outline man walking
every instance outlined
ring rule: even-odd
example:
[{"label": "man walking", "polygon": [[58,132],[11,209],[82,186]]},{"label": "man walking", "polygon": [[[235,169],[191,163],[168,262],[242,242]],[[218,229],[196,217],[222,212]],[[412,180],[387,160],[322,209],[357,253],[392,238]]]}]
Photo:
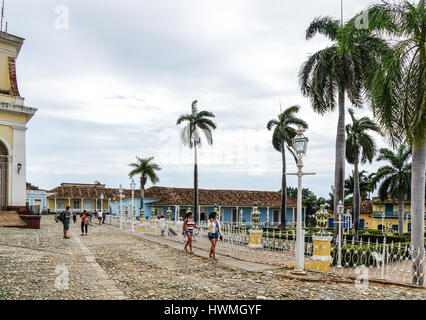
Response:
[{"label": "man walking", "polygon": [[69,229],[70,221],[73,215],[70,211],[70,207],[68,206],[67,205],[66,210],[64,213],[64,218],[63,222],[64,228],[64,239],[70,239],[67,234]]},{"label": "man walking", "polygon": [[98,211],[97,215],[99,223],[99,225],[101,225],[103,214],[102,210]]},{"label": "man walking", "polygon": [[106,216],[106,211],[103,211],[102,214],[102,224],[106,223],[105,222]]}]

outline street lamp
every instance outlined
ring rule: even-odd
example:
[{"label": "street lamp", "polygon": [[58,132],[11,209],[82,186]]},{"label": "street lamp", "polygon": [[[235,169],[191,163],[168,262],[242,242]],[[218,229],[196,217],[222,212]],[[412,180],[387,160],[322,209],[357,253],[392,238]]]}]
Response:
[{"label": "street lamp", "polygon": [[352,223],[351,218],[352,218],[351,215],[350,210],[347,210],[345,215],[343,216],[345,217],[347,233],[350,233],[350,231]]},{"label": "street lamp", "polygon": [[302,158],[306,154],[308,143],[308,138],[304,136],[305,129],[300,127],[296,130],[297,134],[293,139],[293,148],[296,153],[297,157],[297,161],[298,173],[290,173],[285,175],[294,175],[298,176],[298,186],[297,201],[296,244],[296,262],[295,273],[304,273],[304,233],[302,229],[302,177],[305,175],[314,175],[315,173],[302,173],[303,163]]},{"label": "street lamp", "polygon": [[123,229],[123,214],[122,210],[123,212],[122,204],[123,192],[123,188],[121,184],[120,184],[119,188],[120,202],[120,229]]},{"label": "street lamp", "polygon": [[385,217],[385,213],[383,210],[382,215],[382,233],[383,235],[385,231],[384,228],[385,230],[384,221]]},{"label": "street lamp", "polygon": [[342,256],[342,219],[344,212],[344,205],[342,200],[341,199],[338,203],[337,209],[338,213],[338,225],[339,223],[338,230],[338,263],[337,267],[343,267],[341,266]]},{"label": "street lamp", "polygon": [[103,193],[101,193],[100,198],[101,203],[100,204],[100,209],[102,213],[103,210],[103,203],[104,197]]},{"label": "street lamp", "polygon": [[130,184],[132,195],[131,212],[132,216],[131,217],[131,231],[135,231],[134,228],[134,192],[136,185],[136,184],[133,178],[132,179]]}]

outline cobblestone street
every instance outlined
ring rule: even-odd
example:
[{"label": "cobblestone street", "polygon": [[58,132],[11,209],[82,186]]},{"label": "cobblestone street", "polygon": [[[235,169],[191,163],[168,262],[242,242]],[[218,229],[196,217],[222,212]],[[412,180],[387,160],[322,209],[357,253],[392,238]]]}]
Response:
[{"label": "cobblestone street", "polygon": [[[356,288],[353,280],[338,278],[339,282],[329,275],[309,274],[297,281],[289,270],[275,268],[261,272],[251,272],[232,268],[219,262],[212,262],[200,256],[187,254],[173,248],[158,244],[120,230],[115,227],[94,224],[89,230],[89,235],[85,237],[80,236],[80,224],[71,224],[70,232],[71,240],[62,239],[62,225],[50,217],[42,217],[42,230],[0,229],[0,299],[99,299],[257,299],[410,299],[426,299],[426,290],[413,288],[370,283],[368,289],[362,290]],[[68,289],[58,290],[54,285],[65,276],[68,269],[69,284]]]}]

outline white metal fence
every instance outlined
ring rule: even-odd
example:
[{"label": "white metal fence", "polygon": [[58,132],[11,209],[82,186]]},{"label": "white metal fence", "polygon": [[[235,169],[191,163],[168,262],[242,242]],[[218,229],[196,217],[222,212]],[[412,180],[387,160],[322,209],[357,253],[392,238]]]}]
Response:
[{"label": "white metal fence", "polygon": [[[371,243],[369,239],[365,240],[361,238],[358,242],[353,240],[349,242],[343,236],[340,251],[337,245],[332,245],[330,254],[332,259],[330,267],[326,272],[359,279],[361,271],[369,280],[383,280],[395,283],[413,284],[419,286],[424,278],[425,270],[415,273],[413,266],[413,260],[424,267],[425,253],[424,249],[416,252],[407,244],[386,243],[386,237],[383,243]],[[263,232],[262,241],[263,248],[250,248],[248,229],[234,226],[226,225],[222,227],[221,233],[223,240],[217,242],[216,253],[242,260],[278,266],[290,266],[295,264],[295,249],[296,239],[294,231],[271,231]],[[169,221],[165,222],[154,221],[152,225],[150,220],[142,222],[134,219],[133,226],[134,232],[143,232],[149,236],[161,237],[174,242],[185,243],[186,239],[182,234],[182,222]],[[202,223],[199,230],[195,229],[193,243],[194,248],[209,251],[210,243],[206,224]],[[308,269],[312,271],[323,271],[316,265],[311,263],[314,250],[314,244],[311,236],[305,236],[305,260]],[[132,223],[130,219],[121,219],[117,216],[107,216],[106,223],[127,229],[132,229]]]}]

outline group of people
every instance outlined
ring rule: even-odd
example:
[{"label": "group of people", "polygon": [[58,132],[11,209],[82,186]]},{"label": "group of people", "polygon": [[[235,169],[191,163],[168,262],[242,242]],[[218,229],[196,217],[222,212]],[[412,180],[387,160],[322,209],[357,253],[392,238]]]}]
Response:
[{"label": "group of people", "polygon": [[[81,232],[82,232],[81,236],[87,236],[88,231],[88,227],[93,225],[93,219],[96,215],[99,225],[104,224],[106,217],[106,213],[100,210],[96,214],[92,212],[84,210],[80,215],[81,223]],[[64,217],[63,221],[62,221],[64,229],[64,239],[70,239],[68,236],[68,232],[71,219],[72,218],[74,223],[78,222],[77,221],[77,215],[71,212],[69,206],[67,206],[65,212],[63,213]]]},{"label": "group of people", "polygon": [[[215,253],[216,244],[219,239],[222,240],[222,236],[220,232],[220,225],[217,219],[217,212],[213,212],[209,214],[208,227],[208,237],[211,243],[211,247],[209,253],[209,258],[214,259],[212,260],[217,260]],[[187,239],[184,248],[185,251],[188,251],[188,245],[189,247],[189,253],[193,255],[192,244],[194,233],[194,228],[200,229],[196,224],[193,218],[193,212],[188,212],[185,217],[182,228],[182,235],[186,235]]]}]

